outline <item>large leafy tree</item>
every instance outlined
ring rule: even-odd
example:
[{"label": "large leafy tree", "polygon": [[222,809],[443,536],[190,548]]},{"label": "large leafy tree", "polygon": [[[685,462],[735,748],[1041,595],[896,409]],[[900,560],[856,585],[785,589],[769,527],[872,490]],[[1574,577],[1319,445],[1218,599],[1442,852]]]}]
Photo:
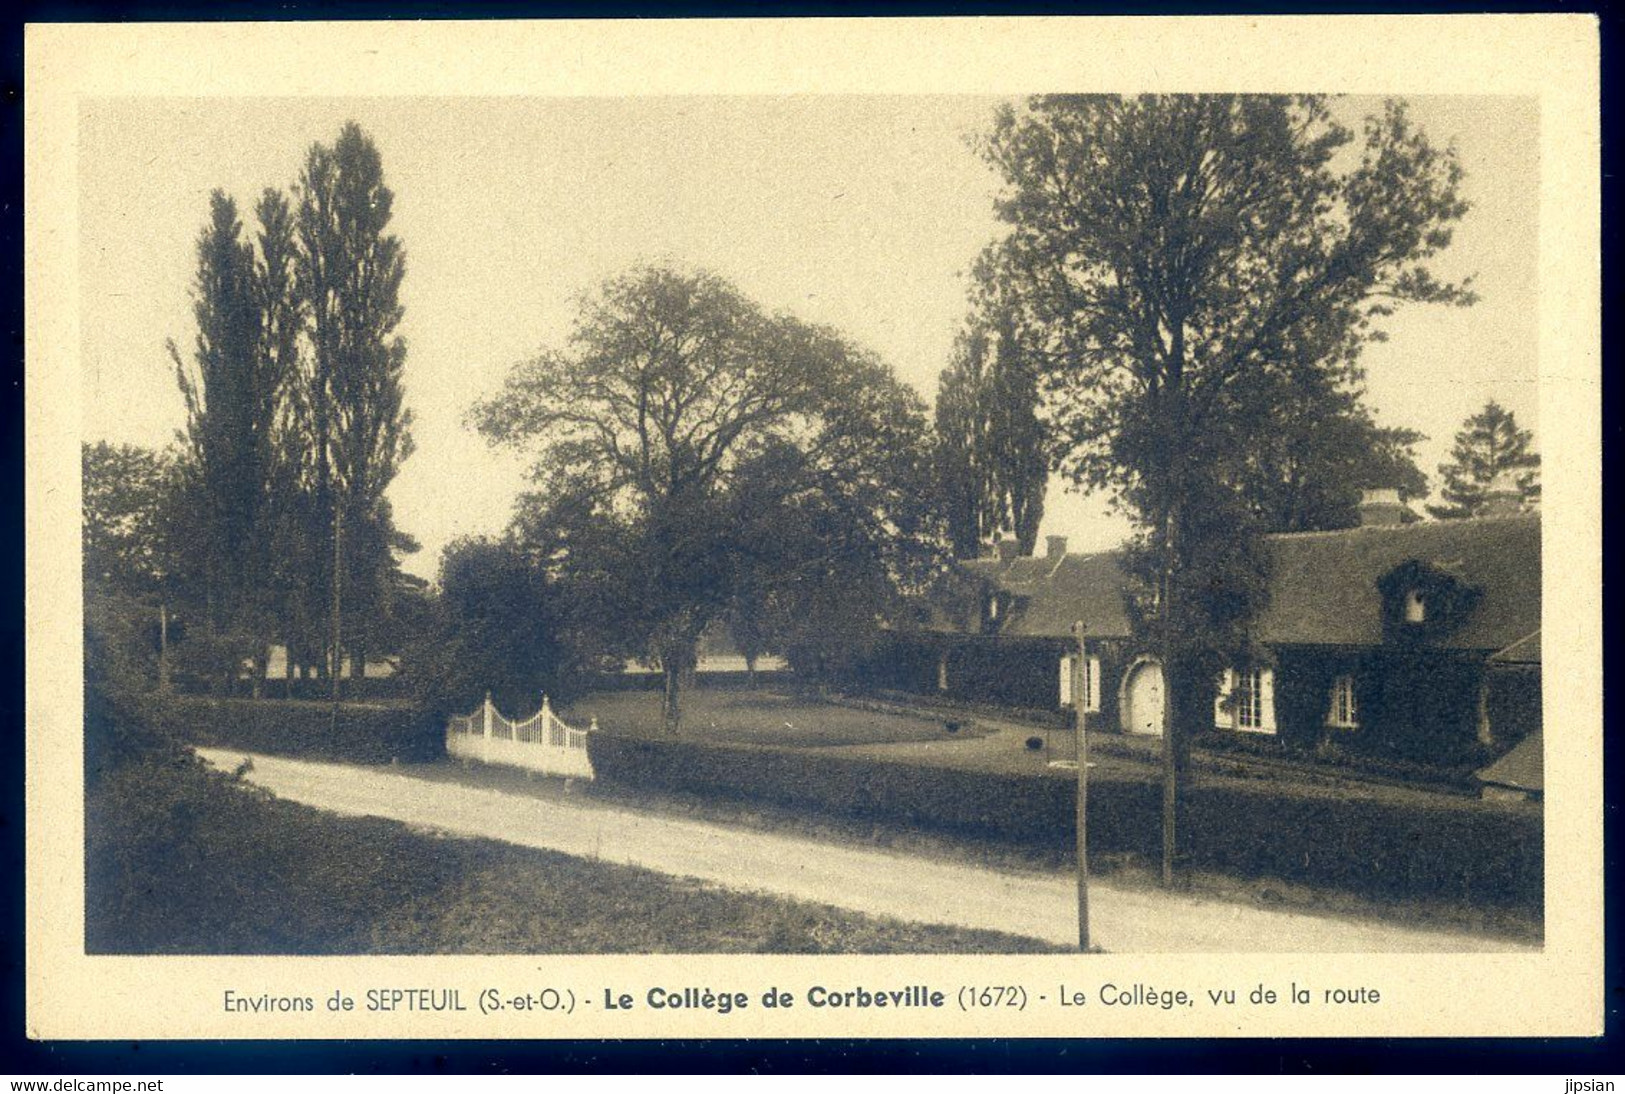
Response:
[{"label": "large leafy tree", "polygon": [[1512,482],[1524,502],[1534,501],[1540,494],[1540,457],[1534,449],[1532,433],[1519,428],[1512,412],[1490,399],[1482,410],[1468,418],[1456,436],[1450,461],[1440,466],[1442,505],[1428,505],[1429,514],[1441,519],[1457,519],[1476,516],[1483,512],[1491,490],[1499,480]]},{"label": "large leafy tree", "polygon": [[982,543],[1001,532],[1011,532],[1024,553],[1032,553],[1042,519],[1048,474],[1044,432],[1038,417],[1038,373],[1034,359],[1023,351],[1014,308],[993,306],[991,315],[977,314],[955,343],[953,359],[941,376],[936,411],[938,482],[954,551],[961,557],[975,557]]},{"label": "large leafy tree", "polygon": [[[86,605],[87,650],[92,640],[108,643],[102,652],[119,661],[123,680],[149,687],[155,670],[159,688],[169,688],[168,642],[178,586],[186,576],[186,557],[179,534],[183,501],[175,453],[103,441],[82,445],[82,559]],[[87,652],[87,687],[90,682],[90,656]]]},{"label": "large leafy tree", "polygon": [[1359,503],[1366,489],[1394,489],[1405,503],[1427,495],[1428,481],[1416,462],[1414,447],[1426,438],[1412,429],[1380,426],[1355,389],[1332,383],[1327,376],[1305,370],[1286,378],[1258,376],[1271,390],[1253,390],[1245,383],[1236,397],[1270,409],[1269,425],[1233,439],[1238,448],[1246,453],[1239,482],[1260,529],[1272,532],[1299,532],[1341,529],[1359,525]]},{"label": "large leafy tree", "polygon": [[[381,156],[374,142],[354,122],[346,124],[334,144],[312,146],[298,184],[296,277],[305,312],[311,363],[304,379],[312,498],[305,515],[317,524],[303,539],[322,548],[308,568],[323,599],[332,604],[330,647],[335,667],[347,641],[354,665],[364,664],[371,622],[387,612],[397,550],[407,546],[393,527],[383,494],[411,449],[410,416],[404,405],[402,379],[407,347],[396,331],[404,313],[398,296],[406,269],[400,239],[387,231],[393,210],[393,193],[384,183]],[[338,693],[338,673],[333,673],[334,695]]]},{"label": "large leafy tree", "polygon": [[744,524],[737,498],[748,481],[764,503],[748,511],[752,528],[813,501],[863,515],[874,535],[900,539],[912,520],[905,504],[891,505],[884,460],[872,459],[909,427],[920,436],[923,414],[883,365],[833,332],[783,315],[768,315],[725,280],[710,274],[652,266],[613,278],[583,303],[566,349],[549,351],[514,368],[499,395],[475,408],[474,423],[492,441],[534,451],[534,474],[563,530],[541,528],[557,566],[577,574],[606,614],[598,625],[658,662],[665,676],[664,716],[672,731],[680,724],[680,677],[694,664],[699,633],[734,600]]},{"label": "large leafy tree", "polygon": [[1110,492],[1141,528],[1136,564],[1146,583],[1138,598],[1143,639],[1161,658],[1168,683],[1164,760],[1164,877],[1171,883],[1179,860],[1188,733],[1219,667],[1246,650],[1246,623],[1263,587],[1250,535],[1266,527],[1245,499],[1250,467],[1258,462],[1246,439],[1273,429],[1271,406],[1248,395],[1276,391],[1304,375],[1356,386],[1358,353],[1398,303],[1470,303],[1467,287],[1438,281],[1428,262],[1451,241],[1451,225],[1465,213],[1455,156],[1430,144],[1398,102],[1366,121],[1359,137],[1338,122],[1319,96],[1046,96],[1000,112],[981,147],[1005,184],[996,208],[1010,229],[983,263],[983,274],[1020,303],[1044,367],[1049,418],[1064,470],[1082,487]]},{"label": "large leafy tree", "polygon": [[406,672],[425,703],[460,712],[470,709],[489,689],[503,709],[529,714],[544,693],[556,696],[570,664],[560,614],[568,606],[534,556],[509,537],[502,539],[461,539],[447,546],[441,558],[437,595],[430,599],[414,599],[403,615],[417,614],[404,655]]},{"label": "large leafy tree", "polygon": [[134,599],[154,600],[176,568],[176,553],[171,538],[177,483],[173,454],[132,445],[101,442],[82,444],[82,561],[86,582]]}]

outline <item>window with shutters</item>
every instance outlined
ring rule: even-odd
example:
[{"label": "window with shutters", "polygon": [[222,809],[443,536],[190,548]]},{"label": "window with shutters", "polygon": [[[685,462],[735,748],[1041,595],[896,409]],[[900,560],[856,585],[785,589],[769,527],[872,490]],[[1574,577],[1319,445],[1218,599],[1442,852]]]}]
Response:
[{"label": "window with shutters", "polygon": [[1356,729],[1359,725],[1359,715],[1354,687],[1354,678],[1350,675],[1339,675],[1334,680],[1331,690],[1327,721],[1328,726],[1345,729]]}]

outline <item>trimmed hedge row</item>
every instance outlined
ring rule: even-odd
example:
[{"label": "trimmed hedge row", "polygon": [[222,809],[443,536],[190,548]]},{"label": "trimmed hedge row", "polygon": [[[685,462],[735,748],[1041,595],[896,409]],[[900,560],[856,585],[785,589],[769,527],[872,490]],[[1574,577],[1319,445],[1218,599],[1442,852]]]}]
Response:
[{"label": "trimmed hedge row", "polygon": [[[1231,874],[1325,885],[1372,896],[1429,897],[1540,911],[1543,900],[1543,820],[1537,808],[1513,808],[1440,795],[1438,801],[1245,780],[1209,778],[1193,783],[1187,803],[1192,866]],[[772,748],[642,740],[599,732],[589,742],[597,778],[646,788],[760,800],[871,820],[884,820],[1063,851],[1074,845],[1075,783],[1069,778],[999,774]],[[1161,787],[1153,781],[1102,777],[1090,780],[1090,852],[1129,853],[1151,858],[1160,854]]]},{"label": "trimmed hedge row", "polygon": [[242,700],[176,696],[158,701],[158,709],[180,739],[201,745],[225,747],[318,760],[357,763],[430,762],[444,755],[444,722],[432,713],[406,703],[340,703],[336,729],[330,704],[295,700]]},{"label": "trimmed hedge row", "polygon": [[[400,675],[342,679],[341,694],[343,702],[370,702],[408,699],[411,695],[410,681]],[[330,679],[306,678],[289,681],[283,678],[271,678],[261,682],[263,700],[302,700],[314,702],[330,701],[331,683]],[[177,690],[182,694],[205,698],[251,698],[254,681],[246,676],[234,681],[230,696],[218,695],[210,681],[180,681]]]},{"label": "trimmed hedge row", "polygon": [[[664,676],[659,672],[624,672],[590,675],[583,680],[582,691],[626,691],[659,690],[664,689]],[[742,670],[699,670],[696,675],[697,682],[708,690],[745,690],[753,686],[749,674]],[[755,674],[754,687],[765,689],[793,686],[797,679],[792,671],[787,669],[763,669]]]}]

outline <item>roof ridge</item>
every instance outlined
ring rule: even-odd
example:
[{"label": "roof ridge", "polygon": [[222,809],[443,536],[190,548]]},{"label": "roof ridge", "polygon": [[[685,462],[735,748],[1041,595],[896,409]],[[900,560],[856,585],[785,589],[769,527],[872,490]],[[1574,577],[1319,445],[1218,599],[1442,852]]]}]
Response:
[{"label": "roof ridge", "polygon": [[1261,538],[1272,540],[1324,538],[1372,533],[1409,533],[1421,530],[1466,527],[1495,523],[1508,523],[1522,521],[1538,521],[1541,515],[1538,511],[1513,514],[1482,516],[1444,520],[1424,520],[1404,524],[1382,525],[1367,525],[1338,529],[1323,529],[1306,531],[1265,533]]}]

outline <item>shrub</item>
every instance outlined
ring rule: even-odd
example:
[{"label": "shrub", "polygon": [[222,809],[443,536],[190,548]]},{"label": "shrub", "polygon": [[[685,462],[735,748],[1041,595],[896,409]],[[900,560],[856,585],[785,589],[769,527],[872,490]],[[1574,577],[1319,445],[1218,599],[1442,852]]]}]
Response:
[{"label": "shrub", "polygon": [[1037,736],[1032,736],[1025,739],[1025,746],[1028,751],[1038,751],[1042,749],[1044,745],[1043,739]]},{"label": "shrub", "polygon": [[[1540,910],[1543,897],[1542,816],[1537,808],[1510,808],[1465,798],[1374,788],[1368,791],[1287,785],[1261,780],[1205,778],[1191,785],[1187,806],[1193,866],[1244,876],[1273,877],[1392,897],[1435,897]],[[600,732],[589,741],[597,777],[654,789],[758,800],[873,820],[885,819],[963,834],[1065,852],[1075,841],[1075,776],[1000,774],[757,746],[728,746],[689,741],[636,740]],[[1161,788],[1152,780],[1106,776],[1090,778],[1090,851],[1153,857],[1160,852]]]},{"label": "shrub", "polygon": [[196,744],[228,747],[312,759],[357,763],[418,762],[435,760],[444,754],[444,722],[432,713],[405,703],[340,703],[335,727],[330,703],[281,700],[208,699],[195,697],[170,697],[157,705],[174,734]]}]

